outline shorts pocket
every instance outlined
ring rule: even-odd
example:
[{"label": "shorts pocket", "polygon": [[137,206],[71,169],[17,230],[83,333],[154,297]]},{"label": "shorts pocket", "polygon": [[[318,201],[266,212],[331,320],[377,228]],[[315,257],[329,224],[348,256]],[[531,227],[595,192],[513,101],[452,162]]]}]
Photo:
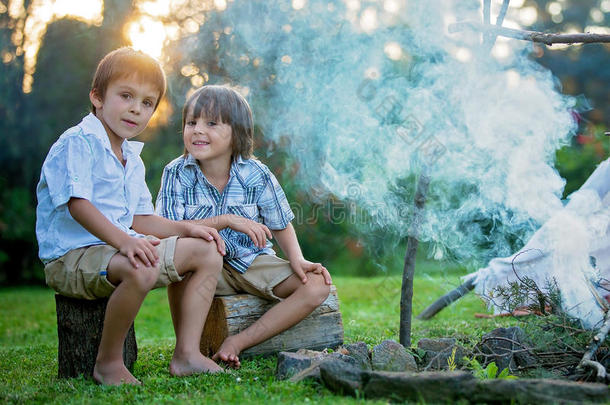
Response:
[{"label": "shorts pocket", "polygon": [[83,277],[83,284],[84,294],[87,299],[93,299],[104,298],[110,296],[116,287],[107,279],[107,275],[106,271],[102,271],[98,273],[82,273]]}]

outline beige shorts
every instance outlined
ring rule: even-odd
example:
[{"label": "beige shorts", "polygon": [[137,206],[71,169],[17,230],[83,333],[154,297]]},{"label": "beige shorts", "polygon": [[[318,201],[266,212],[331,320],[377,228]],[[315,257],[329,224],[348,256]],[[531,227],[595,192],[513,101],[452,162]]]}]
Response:
[{"label": "beige shorts", "polygon": [[249,293],[270,300],[282,300],[273,293],[273,288],[289,277],[293,274],[289,262],[273,255],[259,255],[253,262],[245,273],[240,273],[225,262],[217,284],[215,295],[231,295],[239,293]]},{"label": "beige shorts", "polygon": [[[44,268],[46,283],[61,295],[77,298],[90,300],[107,297],[117,288],[107,278],[107,266],[113,256],[119,251],[110,245],[102,244],[75,249],[68,252],[63,256],[47,264]],[[177,236],[162,239],[156,247],[160,265],[160,274],[154,288],[162,287],[183,280],[174,267],[174,258]],[[151,236],[146,236],[147,240],[158,239]]]}]

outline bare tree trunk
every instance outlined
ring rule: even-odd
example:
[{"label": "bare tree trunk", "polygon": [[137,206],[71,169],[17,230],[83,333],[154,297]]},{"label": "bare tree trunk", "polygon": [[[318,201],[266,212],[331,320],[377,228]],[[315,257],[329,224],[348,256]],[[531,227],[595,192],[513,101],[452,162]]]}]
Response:
[{"label": "bare tree trunk", "polygon": [[430,179],[426,174],[421,174],[419,178],[414,199],[415,210],[413,216],[413,220],[407,243],[403,272],[400,306],[400,324],[399,339],[401,344],[405,347],[409,347],[411,343],[412,300],[413,292],[413,282],[417,250],[419,241],[418,241],[420,226],[423,215],[423,211],[429,186]]}]

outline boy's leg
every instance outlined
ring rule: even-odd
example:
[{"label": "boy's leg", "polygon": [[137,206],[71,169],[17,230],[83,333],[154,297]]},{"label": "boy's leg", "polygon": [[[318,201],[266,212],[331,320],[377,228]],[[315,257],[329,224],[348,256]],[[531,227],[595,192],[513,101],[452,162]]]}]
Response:
[{"label": "boy's leg", "polygon": [[146,295],[153,287],[158,277],[159,271],[158,267],[147,267],[140,261],[138,269],[133,268],[127,257],[116,253],[111,259],[107,267],[107,279],[117,287],[111,295],[107,304],[102,335],[93,373],[94,379],[100,383],[110,385],[118,385],[123,383],[136,384],[141,384],[125,367],[123,359],[123,347],[126,335],[137,314]]},{"label": "boy's leg", "polygon": [[272,337],[300,322],[318,307],[328,296],[331,288],[326,284],[323,274],[308,273],[308,282],[304,285],[296,274],[291,275],[273,288],[273,294],[278,297],[285,298],[274,306],[254,323],[240,333],[227,338],[212,359],[226,361],[230,366],[238,368],[240,364],[238,356],[240,352]]},{"label": "boy's leg", "polygon": [[168,285],[168,296],[176,337],[176,345],[173,357],[170,364],[170,374],[179,376],[203,372],[218,372],[223,370],[215,362],[200,353],[200,340],[206,318],[213,299],[219,274],[222,269],[223,258],[218,252],[215,243],[195,238],[182,238],[177,240],[174,256],[175,268],[179,275],[184,277],[182,281]]}]

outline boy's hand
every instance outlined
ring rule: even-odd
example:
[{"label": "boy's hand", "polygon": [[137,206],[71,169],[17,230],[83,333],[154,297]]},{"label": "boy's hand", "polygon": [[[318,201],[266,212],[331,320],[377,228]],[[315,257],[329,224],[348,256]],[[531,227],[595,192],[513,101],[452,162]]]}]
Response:
[{"label": "boy's hand", "polygon": [[267,239],[272,239],[272,234],[268,227],[263,224],[251,220],[237,215],[230,215],[228,219],[228,226],[236,231],[241,232],[249,236],[257,247],[262,249],[266,247]]},{"label": "boy's hand", "polygon": [[202,225],[198,225],[186,224],[186,229],[183,236],[201,238],[210,241],[215,241],[216,243],[218,252],[222,255],[226,255],[226,249],[224,241],[216,229],[206,226]]},{"label": "boy's hand", "polygon": [[290,260],[291,267],[294,272],[301,280],[305,284],[308,280],[306,273],[311,272],[318,274],[322,274],[324,278],[327,285],[332,285],[332,279],[327,269],[320,263],[314,263],[307,260],[303,258],[295,260]]},{"label": "boy's hand", "polygon": [[127,257],[134,268],[140,267],[135,257],[138,257],[143,264],[147,267],[157,266],[158,260],[158,255],[155,246],[159,245],[160,241],[158,239],[152,240],[141,238],[128,236],[128,239],[123,243],[121,243],[120,253]]}]

